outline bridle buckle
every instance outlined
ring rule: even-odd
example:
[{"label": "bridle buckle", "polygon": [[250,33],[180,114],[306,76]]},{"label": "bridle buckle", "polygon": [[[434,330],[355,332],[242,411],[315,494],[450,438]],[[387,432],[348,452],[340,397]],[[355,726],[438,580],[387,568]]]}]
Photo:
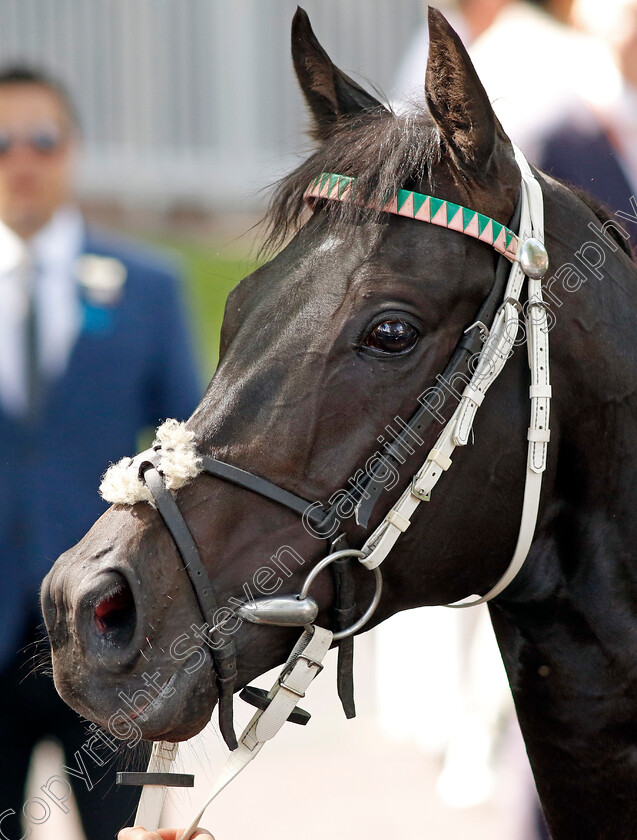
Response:
[{"label": "bridle buckle", "polygon": [[417,488],[416,484],[417,485],[421,477],[417,474],[413,476],[411,484],[411,494],[417,498],[421,501],[429,502],[431,499],[431,491],[427,491]]},{"label": "bridle buckle", "polygon": [[308,667],[313,667],[317,669],[315,675],[316,676],[322,671],[324,667],[322,663],[305,655],[300,653],[286,665],[279,675],[278,679],[278,683],[280,687],[285,689],[295,695],[300,699],[305,698],[305,693],[297,690],[284,681],[288,675],[289,675],[299,660],[303,660],[307,663]]},{"label": "bridle buckle", "polygon": [[478,327],[484,342],[489,337],[490,331],[486,324],[482,320],[477,320],[464,330],[462,334],[466,335],[471,332],[474,328]]},{"label": "bridle buckle", "polygon": [[507,304],[513,306],[520,315],[523,314],[523,306],[517,298],[509,296],[504,300],[499,309],[501,312]]}]

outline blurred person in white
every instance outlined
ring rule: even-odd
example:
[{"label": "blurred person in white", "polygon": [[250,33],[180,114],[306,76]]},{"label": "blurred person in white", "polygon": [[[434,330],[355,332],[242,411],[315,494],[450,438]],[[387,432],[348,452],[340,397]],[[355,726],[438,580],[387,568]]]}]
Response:
[{"label": "blurred person in white", "polygon": [[[487,91],[497,114],[509,136],[528,154],[534,155],[529,145],[538,122],[542,123],[571,99],[583,75],[588,75],[590,68],[590,41],[568,25],[573,0],[455,0],[450,6],[450,20],[467,46],[479,76]],[[426,19],[412,41],[398,70],[392,98],[396,107],[403,108],[414,102],[424,103],[423,91],[428,44]]]},{"label": "blurred person in white", "polygon": [[[631,206],[631,197],[637,195],[637,1],[631,0],[577,0],[573,9],[573,22],[591,38],[594,72],[581,79],[575,95],[565,108],[550,121],[538,127],[534,139],[535,157],[539,166],[557,177],[592,193],[612,211],[620,210],[633,217],[637,216],[636,208]],[[622,215],[622,223],[632,237],[637,233],[637,218],[632,222]]]}]

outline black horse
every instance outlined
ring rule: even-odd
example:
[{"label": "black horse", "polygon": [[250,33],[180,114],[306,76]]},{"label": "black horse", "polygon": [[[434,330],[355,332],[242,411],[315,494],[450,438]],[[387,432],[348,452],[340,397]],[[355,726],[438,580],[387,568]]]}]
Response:
[{"label": "black horse", "polygon": [[[421,394],[433,385],[495,282],[494,250],[475,238],[380,211],[388,197],[405,187],[472,208],[504,225],[512,223],[521,177],[509,142],[461,43],[442,16],[431,9],[426,94],[429,112],[396,116],[334,66],[316,40],[303,11],[295,15],[292,44],[295,69],[314,120],[317,151],[277,188],[271,217],[274,241],[295,234],[277,257],[241,282],[226,302],[219,367],[200,406],[187,424],[199,452],[244,468],[308,500],[326,502],[364,468],[388,426],[413,414]],[[555,840],[630,840],[637,834],[637,535],[635,462],[637,443],[637,273],[625,242],[627,234],[588,199],[538,173],[544,197],[546,238],[552,269],[544,284],[550,313],[553,396],[552,434],[536,533],[527,561],[514,582],[489,606],[546,817]],[[190,673],[174,657],[174,641],[196,621],[198,603],[170,534],[154,507],[144,503],[112,506],[77,546],[59,558],[43,586],[43,606],[52,645],[56,686],[71,707],[105,726],[119,712],[121,692],[149,691],[143,674],[161,672],[174,690],[127,723],[149,739],[181,740],[196,734],[208,721],[217,699],[216,683],[209,666]],[[526,349],[519,346],[483,403],[475,424],[475,443],[459,450],[428,504],[423,504],[383,567],[385,586],[373,623],[410,607],[448,603],[491,587],[507,568],[518,534],[524,484],[529,406]],[[297,592],[307,571],[324,553],[323,544],[283,505],[204,472],[174,494],[214,585],[218,605],[244,598],[247,585],[258,591]],[[299,633],[295,630],[237,622],[232,635],[238,664],[237,689],[285,659]],[[320,201],[307,221],[303,193],[323,171],[355,176],[365,207]],[[378,524],[422,462],[425,449],[414,447],[395,482],[387,481],[369,524]],[[321,573],[312,592],[321,608],[317,624],[329,626],[335,593],[329,575]],[[367,604],[373,593],[372,575],[357,563],[354,573],[358,604]],[[339,523],[351,546],[360,546],[368,533],[352,515]],[[427,432],[430,446],[440,429],[434,423]],[[441,413],[455,408],[451,394]],[[210,664],[211,649],[199,647]]]}]

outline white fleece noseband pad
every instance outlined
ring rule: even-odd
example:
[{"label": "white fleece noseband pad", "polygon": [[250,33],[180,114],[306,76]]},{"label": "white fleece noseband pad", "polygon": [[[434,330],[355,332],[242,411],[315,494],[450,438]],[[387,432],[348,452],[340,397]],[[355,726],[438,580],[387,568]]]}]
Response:
[{"label": "white fleece noseband pad", "polygon": [[[161,445],[161,470],[167,489],[177,490],[201,473],[201,460],[193,443],[194,433],[186,428],[186,424],[170,418],[158,427],[154,445]],[[119,462],[112,464],[104,474],[99,489],[100,494],[105,501],[114,504],[132,505],[138,502],[143,501],[153,504],[151,493],[139,477],[137,464],[130,458],[122,458]]]}]

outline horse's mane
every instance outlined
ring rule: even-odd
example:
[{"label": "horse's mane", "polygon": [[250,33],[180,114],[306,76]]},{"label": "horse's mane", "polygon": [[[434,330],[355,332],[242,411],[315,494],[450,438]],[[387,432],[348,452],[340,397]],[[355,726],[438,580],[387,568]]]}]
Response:
[{"label": "horse's mane", "polygon": [[[401,115],[380,107],[355,116],[348,116],[337,123],[330,134],[306,161],[276,185],[266,218],[268,232],[266,249],[276,248],[303,224],[305,206],[303,196],[310,183],[324,171],[357,177],[357,193],[365,203],[379,207],[400,188],[407,188],[430,177],[435,164],[440,158],[440,139],[427,110],[422,108]],[[340,202],[326,202],[325,212],[329,213],[334,228],[349,228],[354,217],[379,220],[383,215],[381,211]]]}]

